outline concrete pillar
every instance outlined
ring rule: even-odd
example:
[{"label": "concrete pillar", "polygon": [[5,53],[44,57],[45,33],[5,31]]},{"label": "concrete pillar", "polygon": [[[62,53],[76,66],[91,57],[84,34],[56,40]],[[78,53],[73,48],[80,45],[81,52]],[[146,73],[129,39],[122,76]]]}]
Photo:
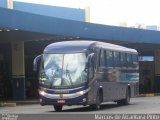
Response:
[{"label": "concrete pillar", "polygon": [[155,50],[155,73],[156,75],[160,75],[160,49],[156,49],[158,50]]},{"label": "concrete pillar", "polygon": [[7,8],[12,9],[13,9],[13,0],[7,0]]},{"label": "concrete pillar", "polygon": [[13,95],[13,99],[17,100],[21,100],[25,99],[25,72],[24,57],[24,42],[12,42],[12,79]]},{"label": "concrete pillar", "polygon": [[[13,99],[16,100],[24,100],[25,98],[25,68],[24,63],[25,65],[24,60],[24,42],[13,42],[11,43],[12,49],[11,48],[12,52],[12,83]],[[7,2],[7,8],[9,9],[13,9],[13,0],[6,0]]]},{"label": "concrete pillar", "polygon": [[86,7],[85,10],[85,22],[90,22],[90,7]]},{"label": "concrete pillar", "polygon": [[155,89],[155,92],[160,92],[160,49],[156,49],[158,50],[155,50],[155,87],[154,85]]}]

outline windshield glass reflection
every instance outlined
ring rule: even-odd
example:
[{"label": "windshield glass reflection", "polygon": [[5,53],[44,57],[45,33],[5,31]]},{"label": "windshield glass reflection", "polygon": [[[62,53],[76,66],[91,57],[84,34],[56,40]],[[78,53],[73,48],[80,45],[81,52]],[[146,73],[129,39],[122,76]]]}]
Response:
[{"label": "windshield glass reflection", "polygon": [[85,71],[86,57],[85,53],[77,53],[73,54],[44,54],[43,57],[40,74],[40,84],[48,85],[53,86],[69,86],[81,84],[87,81],[87,74]]}]

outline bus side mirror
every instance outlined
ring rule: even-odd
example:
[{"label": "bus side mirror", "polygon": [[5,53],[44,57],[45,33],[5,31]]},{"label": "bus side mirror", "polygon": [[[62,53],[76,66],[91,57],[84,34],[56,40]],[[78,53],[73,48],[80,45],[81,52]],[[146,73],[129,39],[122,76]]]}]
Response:
[{"label": "bus side mirror", "polygon": [[34,59],[33,64],[33,70],[36,71],[37,71],[37,64],[40,59],[41,59],[41,55],[39,55]]}]

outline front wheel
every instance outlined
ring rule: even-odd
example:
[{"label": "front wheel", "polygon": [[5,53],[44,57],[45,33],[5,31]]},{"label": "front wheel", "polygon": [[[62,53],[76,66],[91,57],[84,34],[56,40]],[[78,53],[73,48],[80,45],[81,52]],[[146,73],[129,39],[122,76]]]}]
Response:
[{"label": "front wheel", "polygon": [[64,106],[58,105],[54,105],[55,112],[56,111],[58,112],[62,111],[62,107]]}]

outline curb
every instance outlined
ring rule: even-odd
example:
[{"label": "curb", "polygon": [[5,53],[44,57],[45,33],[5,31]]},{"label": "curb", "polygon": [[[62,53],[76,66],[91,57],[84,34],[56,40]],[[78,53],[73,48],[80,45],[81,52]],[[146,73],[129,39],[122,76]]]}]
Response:
[{"label": "curb", "polygon": [[37,100],[35,101],[16,101],[16,104],[19,105],[28,105],[35,104],[39,104],[39,101]]},{"label": "curb", "polygon": [[0,107],[16,107],[16,103],[14,102],[1,102],[0,105]]},{"label": "curb", "polygon": [[137,96],[139,97],[151,97],[156,96],[160,96],[160,93],[150,93],[146,94],[141,94]]},{"label": "curb", "polygon": [[22,105],[28,105],[35,104],[39,104],[39,101],[37,100],[31,100],[27,101],[25,100],[23,101],[12,101],[0,102],[0,107],[14,107]]}]

